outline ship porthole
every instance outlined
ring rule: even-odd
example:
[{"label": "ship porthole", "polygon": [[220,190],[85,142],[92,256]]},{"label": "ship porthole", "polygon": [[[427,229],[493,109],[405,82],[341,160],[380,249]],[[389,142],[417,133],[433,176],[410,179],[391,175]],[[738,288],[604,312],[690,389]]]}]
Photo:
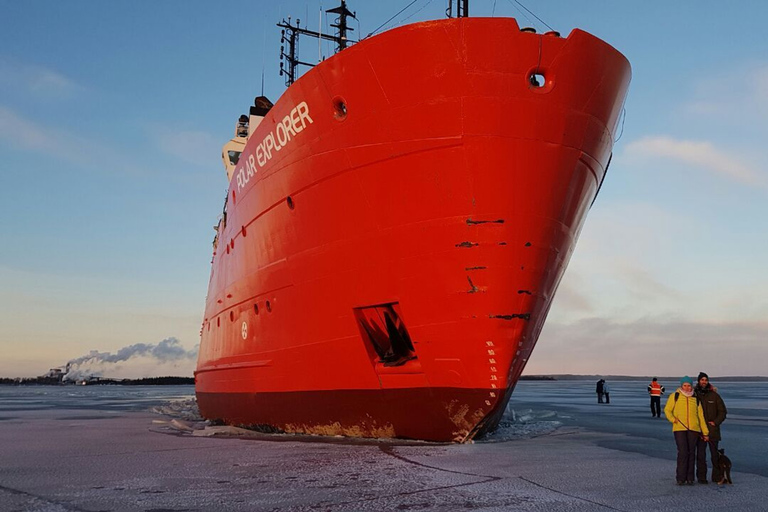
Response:
[{"label": "ship porthole", "polygon": [[217,327],[220,327],[220,317],[218,317],[217,320]]},{"label": "ship porthole", "polygon": [[266,308],[268,312],[271,312],[272,310],[271,306],[270,301],[266,301]]},{"label": "ship porthole", "polygon": [[339,121],[344,120],[347,116],[348,112],[348,108],[346,102],[343,98],[337,96],[333,100],[334,118]]},{"label": "ship porthole", "polygon": [[242,226],[241,229],[241,233],[243,237],[246,237],[247,233],[246,231],[246,227],[244,226]]},{"label": "ship porthole", "polygon": [[295,207],[294,201],[293,200],[291,196],[288,196],[286,199],[287,204],[289,208],[289,209],[293,210]]},{"label": "ship porthole", "polygon": [[234,321],[234,312],[232,311],[230,311],[230,315],[229,313],[230,319],[232,321]]},{"label": "ship porthole", "polygon": [[233,189],[232,193],[232,197],[233,205],[236,201],[236,193]]},{"label": "ship porthole", "polygon": [[257,303],[255,304],[254,305],[254,313],[257,315],[259,315],[259,307]]}]

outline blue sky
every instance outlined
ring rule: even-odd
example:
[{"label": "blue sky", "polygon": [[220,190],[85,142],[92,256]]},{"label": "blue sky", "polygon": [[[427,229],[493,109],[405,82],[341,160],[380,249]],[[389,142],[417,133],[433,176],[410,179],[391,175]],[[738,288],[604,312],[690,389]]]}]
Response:
[{"label": "blue sky", "polygon": [[[219,157],[220,146],[232,135],[234,121],[260,91],[261,75],[265,71],[265,93],[275,101],[284,90],[278,70],[279,30],[273,24],[291,13],[318,29],[319,2],[69,2],[4,2],[0,8],[0,218],[0,376],[33,375],[93,350],[112,351],[134,343],[154,343],[176,336],[187,349],[196,345],[209,272],[210,244],[227,185]],[[623,134],[616,146],[611,170],[587,223],[529,367],[528,373],[681,374],[706,369],[712,374],[764,374],[768,354],[768,232],[768,40],[763,27],[768,5],[754,2],[628,2],[543,0],[524,3],[563,35],[578,26],[608,41],[627,56],[634,67]],[[361,20],[357,32],[367,34],[409,3],[349,1]],[[510,0],[473,1],[472,15],[515,16],[522,25],[544,27]],[[446,5],[442,0],[420,0],[387,26],[442,17]],[[302,45],[304,58],[317,58],[318,47],[308,41]]]}]

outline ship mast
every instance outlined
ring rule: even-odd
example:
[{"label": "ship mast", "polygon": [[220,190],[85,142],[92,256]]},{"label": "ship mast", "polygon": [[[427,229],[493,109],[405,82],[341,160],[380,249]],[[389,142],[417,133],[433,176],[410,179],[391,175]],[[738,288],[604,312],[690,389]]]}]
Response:
[{"label": "ship mast", "polygon": [[329,40],[336,43],[336,53],[347,48],[349,41],[346,33],[355,30],[348,26],[348,18],[356,19],[356,13],[349,11],[345,0],[341,0],[341,5],[325,12],[339,15],[331,26],[337,29],[336,35],[325,34],[300,27],[300,20],[297,18],[294,26],[289,18],[276,25],[281,28],[280,76],[285,76],[285,83],[287,87],[295,82],[298,77],[298,65],[312,67],[316,64],[301,61],[298,56],[298,46],[299,36],[303,35],[312,37],[322,40]]},{"label": "ship mast", "polygon": [[347,47],[347,31],[353,31],[354,29],[348,27],[347,22],[347,18],[350,17],[356,19],[355,14],[347,9],[345,0],[341,0],[340,6],[326,11],[328,13],[339,14],[338,18],[336,19],[336,23],[331,25],[331,27],[337,28],[337,34],[336,38],[337,46],[337,52],[341,51]]},{"label": "ship mast", "polygon": [[[456,17],[469,17],[469,0],[455,0],[456,6]],[[446,10],[446,14],[448,18],[453,18],[453,8],[454,0],[448,0],[448,6]]]}]

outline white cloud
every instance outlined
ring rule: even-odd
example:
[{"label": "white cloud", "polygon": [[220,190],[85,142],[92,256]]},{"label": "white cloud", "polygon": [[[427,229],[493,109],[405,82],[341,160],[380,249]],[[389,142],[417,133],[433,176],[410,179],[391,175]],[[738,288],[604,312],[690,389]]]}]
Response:
[{"label": "white cloud", "polygon": [[582,276],[574,272],[567,271],[561,283],[558,288],[554,299],[558,309],[579,313],[589,313],[593,311],[594,307],[589,298],[581,290],[584,286],[584,280]]},{"label": "white cloud", "polygon": [[654,301],[658,302],[662,300],[671,299],[678,302],[683,296],[680,292],[668,284],[661,281],[658,276],[638,264],[633,264],[625,261],[617,263],[617,274],[621,277],[632,300],[641,303],[650,301]]},{"label": "white cloud", "polygon": [[148,132],[159,149],[169,155],[191,164],[209,167],[213,165],[221,165],[220,160],[221,149],[226,140],[215,137],[207,132],[191,130],[185,130],[164,126],[153,126],[148,128]]},{"label": "white cloud", "polygon": [[768,114],[768,64],[756,72],[754,78],[754,87],[756,103],[760,108],[763,114]]},{"label": "white cloud", "polygon": [[[14,150],[31,151],[48,155],[56,159],[86,168],[102,171],[106,169],[134,175],[148,175],[156,172],[136,166],[122,151],[102,141],[80,136],[70,132],[64,127],[51,126],[33,121],[0,104],[0,143],[4,142]],[[111,162],[109,166],[104,167],[104,162]]]},{"label": "white cloud", "polygon": [[680,375],[703,370],[715,375],[766,375],[765,361],[768,357],[768,325],[764,322],[694,322],[665,317],[646,317],[630,322],[620,322],[599,318],[590,318],[570,323],[549,323],[545,325],[526,372],[530,374],[557,373],[647,375],[652,374]]},{"label": "white cloud", "polygon": [[706,141],[684,140],[666,136],[647,136],[628,144],[626,151],[628,156],[638,158],[659,158],[670,159],[704,169],[737,182],[749,185],[766,185],[765,174],[741,160],[739,156],[718,148],[710,142]]},{"label": "white cloud", "polygon": [[10,109],[0,106],[0,140],[5,140],[12,143],[20,149],[35,149],[40,145],[43,135],[39,127],[34,123],[26,120],[17,115]]},{"label": "white cloud", "polygon": [[92,141],[59,131],[27,119],[10,109],[0,105],[0,141],[6,141],[14,149],[40,151],[63,159],[70,162],[81,164],[86,163],[90,160],[89,156],[96,144]]},{"label": "white cloud", "polygon": [[763,134],[768,126],[768,62],[748,62],[715,74],[707,73],[706,77],[693,84],[692,98],[681,103],[681,112],[693,114],[700,120],[705,119],[715,120],[719,127],[738,127],[742,132],[757,131]]},{"label": "white cloud", "polygon": [[[638,310],[657,312],[679,302],[680,285],[675,278],[681,271],[673,255],[689,253],[690,233],[699,233],[704,226],[698,219],[645,202],[623,200],[619,202],[606,202],[591,211],[564,278],[562,287],[568,286],[579,291],[589,302],[593,311],[601,311],[606,314],[636,317]],[[561,313],[573,303],[566,302],[561,305],[556,299],[553,312]],[[590,310],[582,309],[579,317],[583,317]]]},{"label": "white cloud", "polygon": [[73,80],[59,72],[42,66],[16,63],[5,60],[0,60],[0,85],[21,89],[26,92],[30,92],[38,96],[61,98],[75,93],[84,88]]},{"label": "white cloud", "polygon": [[[619,201],[605,201],[591,211],[574,253],[554,300],[548,321],[555,324],[569,324],[595,316],[614,322],[632,322],[643,317],[661,317],[674,315],[687,321],[748,322],[768,318],[768,298],[764,291],[768,285],[768,277],[760,269],[759,255],[764,253],[765,242],[758,238],[760,225],[732,234],[733,226],[727,222],[717,225],[683,202],[681,211],[670,210],[677,205],[659,205],[623,199]],[[722,215],[718,210],[713,215]]]}]

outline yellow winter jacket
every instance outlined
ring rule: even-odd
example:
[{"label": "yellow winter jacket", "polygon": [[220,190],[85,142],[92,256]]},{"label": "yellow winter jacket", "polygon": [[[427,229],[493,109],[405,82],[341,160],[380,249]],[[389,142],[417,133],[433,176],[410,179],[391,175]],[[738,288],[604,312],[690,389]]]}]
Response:
[{"label": "yellow winter jacket", "polygon": [[[709,434],[709,430],[704,417],[702,408],[695,396],[687,397],[679,389],[668,397],[665,407],[665,416],[673,425],[673,431],[683,431],[688,430],[700,432],[707,437]],[[676,395],[678,395],[678,399],[674,400]]]}]

